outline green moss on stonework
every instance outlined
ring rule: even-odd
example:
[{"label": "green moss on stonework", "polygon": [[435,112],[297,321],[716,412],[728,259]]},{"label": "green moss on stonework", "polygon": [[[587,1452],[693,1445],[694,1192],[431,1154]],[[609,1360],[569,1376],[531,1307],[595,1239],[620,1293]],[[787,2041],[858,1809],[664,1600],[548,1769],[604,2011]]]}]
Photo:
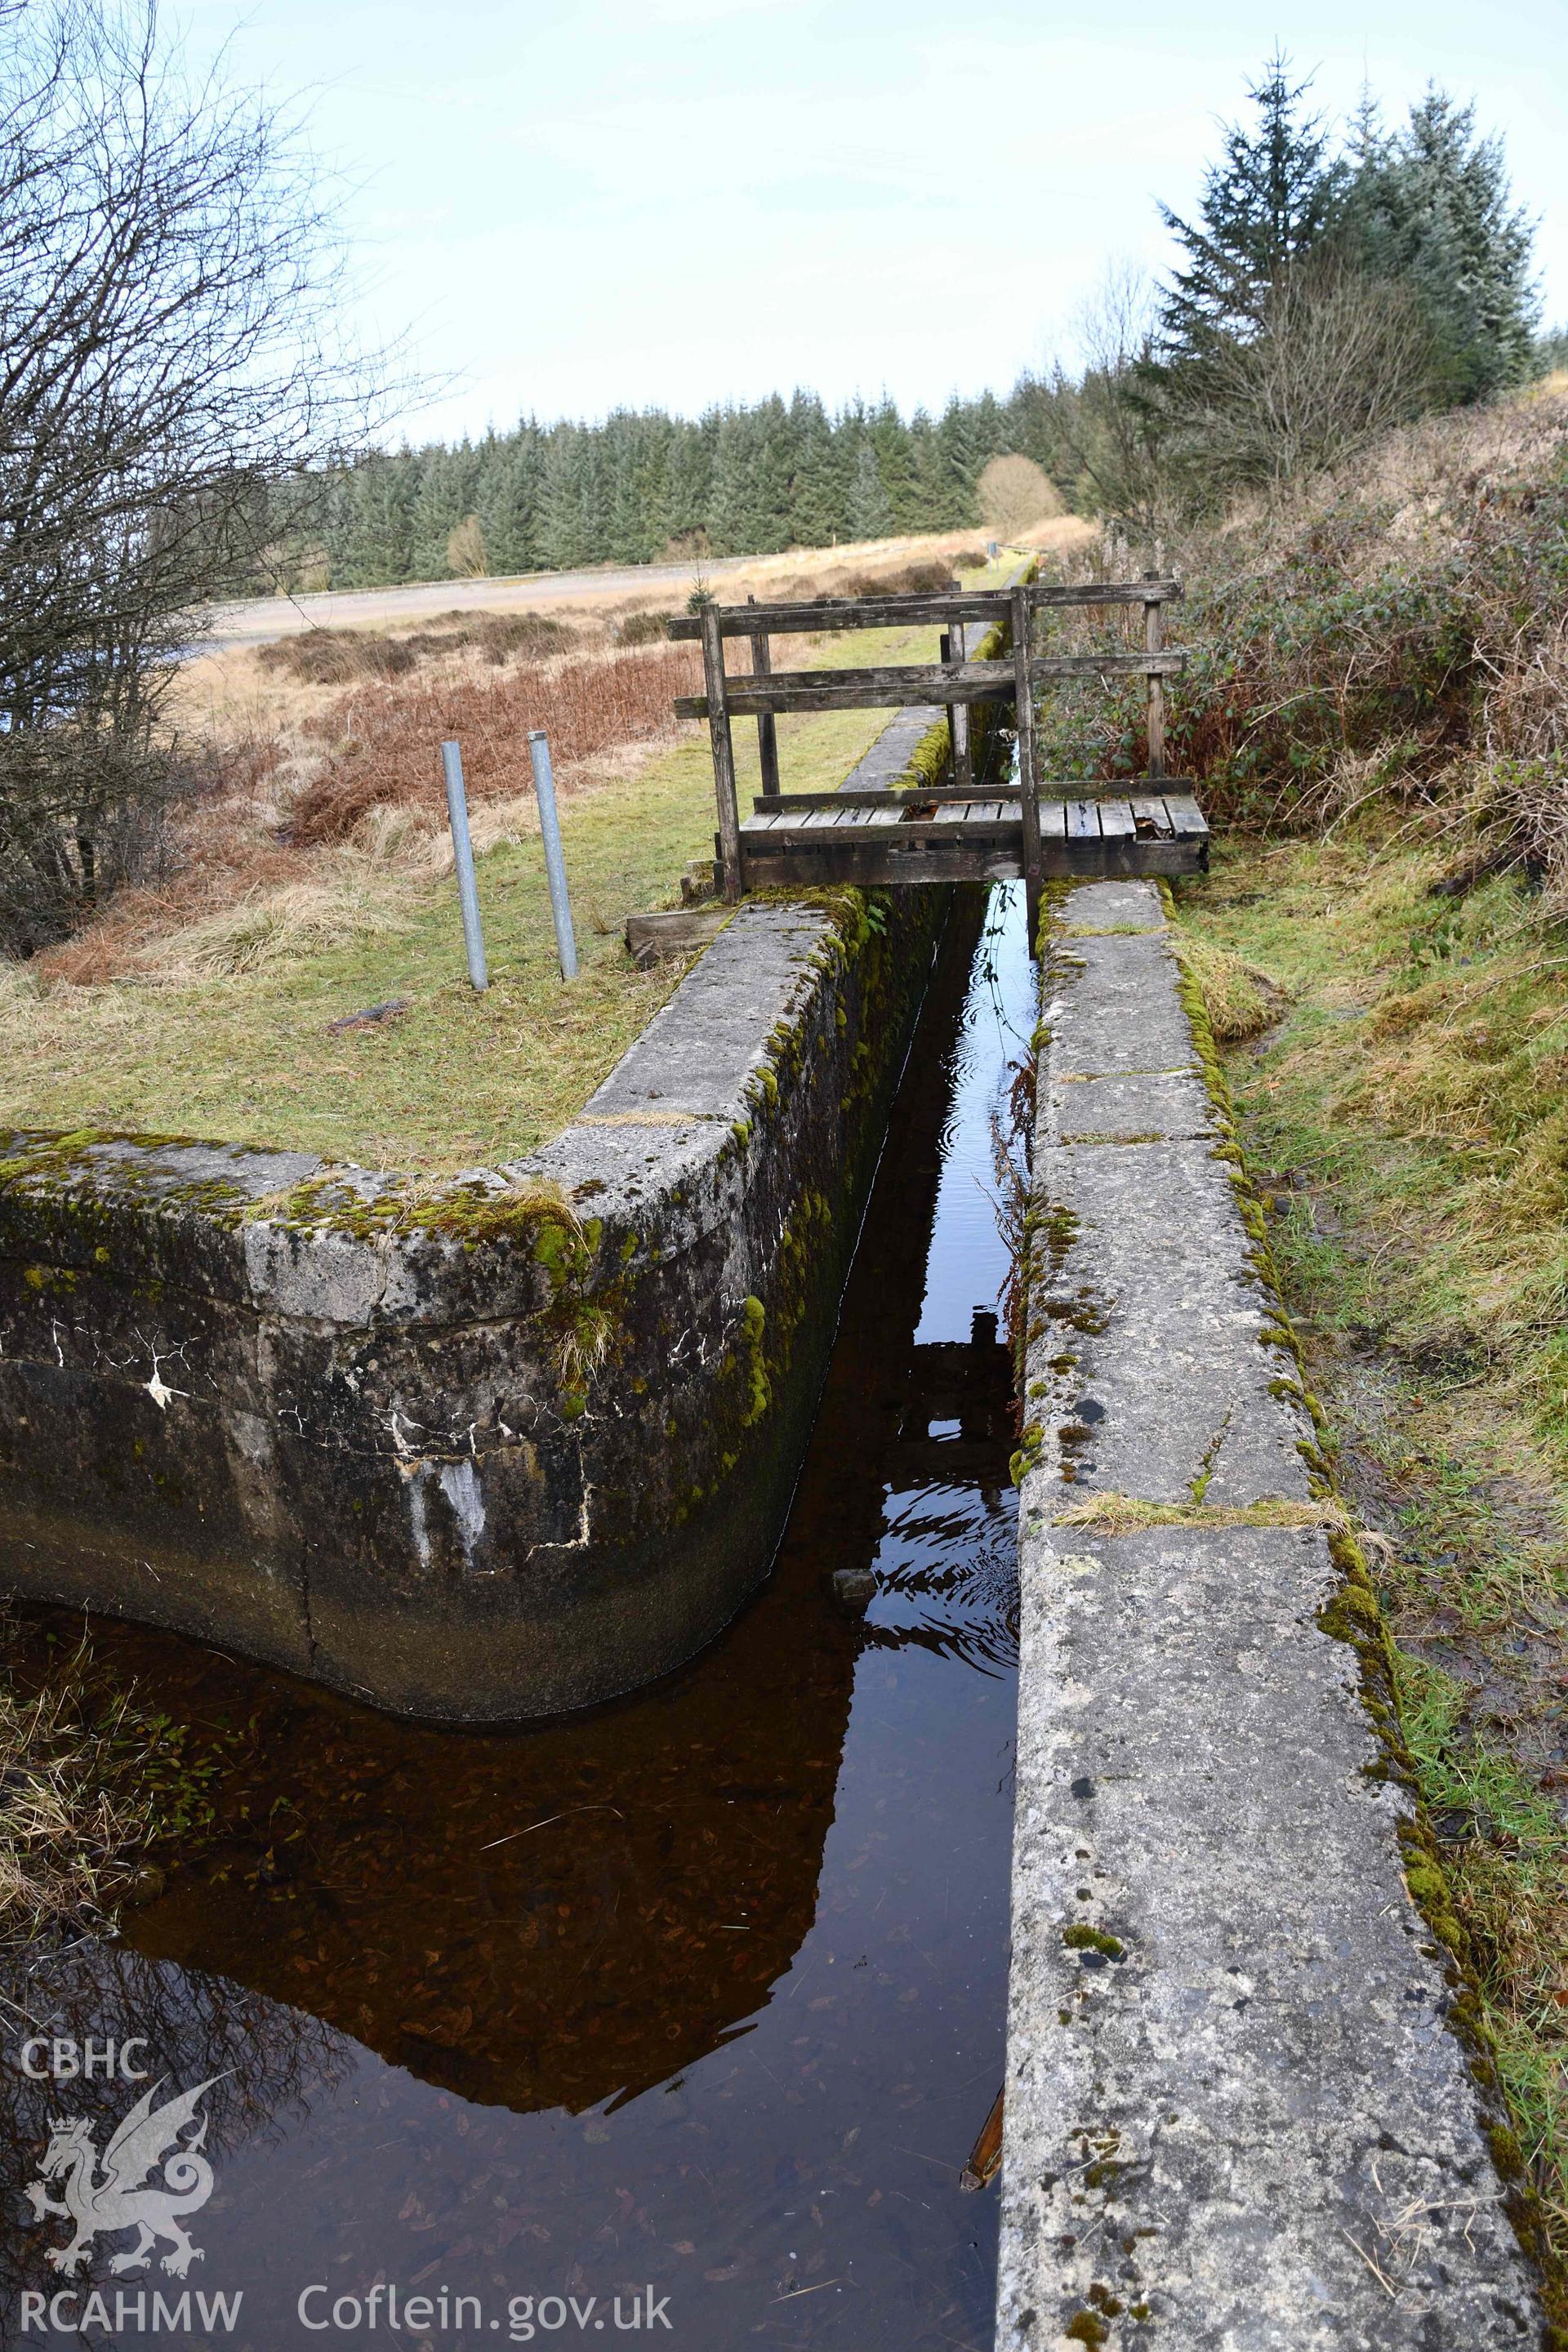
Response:
[{"label": "green moss on stonework", "polygon": [[1016,1487],[1021,1486],[1025,1479],[1037,1465],[1043,1449],[1045,1433],[1042,1423],[1033,1420],[1020,1432],[1020,1445],[1010,1456],[1010,1474],[1013,1485]]},{"label": "green moss on stonework", "polygon": [[1115,1936],[1084,1922],[1074,1922],[1062,1929],[1062,1941],[1067,1948],[1075,1950],[1091,1950],[1111,1959],[1119,1960],[1124,1956],[1125,1947]]},{"label": "green moss on stonework", "polygon": [[748,1360],[749,1401],[742,1426],[751,1427],[762,1419],[771,1402],[772,1391],[763,1344],[765,1323],[765,1311],[762,1300],[754,1296],[748,1296],[742,1303],[742,1327]]}]

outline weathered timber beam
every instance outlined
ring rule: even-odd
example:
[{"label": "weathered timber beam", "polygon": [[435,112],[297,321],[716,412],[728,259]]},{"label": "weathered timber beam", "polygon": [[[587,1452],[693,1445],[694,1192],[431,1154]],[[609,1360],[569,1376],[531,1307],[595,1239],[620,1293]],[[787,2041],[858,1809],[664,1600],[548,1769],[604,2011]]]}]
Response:
[{"label": "weathered timber beam", "polygon": [[[1005,617],[1011,599],[1008,590],[968,591],[718,608],[722,636],[747,636],[763,628],[772,635],[874,627],[943,625],[964,620],[999,620]],[[1026,590],[1033,606],[1073,607],[1166,603],[1182,598],[1184,592],[1179,581],[1164,578],[1132,583],[1032,583]],[[674,639],[697,639],[700,634],[700,618],[680,616],[668,623],[668,635]]]},{"label": "weathered timber beam", "polygon": [[[761,711],[809,713],[859,709],[898,709],[911,705],[939,705],[947,699],[972,702],[1012,699],[1012,682],[970,684],[956,691],[944,688],[932,672],[901,670],[889,678],[843,679],[842,673],[814,673],[806,683],[789,686],[778,676],[763,684],[749,677],[731,681],[727,700],[731,716],[752,715]],[[676,717],[700,719],[709,716],[707,696],[679,697],[673,704]]]},{"label": "weathered timber beam", "polygon": [[[1005,591],[973,591],[719,608],[721,635],[744,637],[762,628],[771,635],[928,625],[945,625],[955,620],[997,621],[1005,617],[1008,599]],[[687,639],[700,635],[700,620],[680,616],[667,624],[669,638]]]},{"label": "weathered timber beam", "polygon": [[864,840],[879,849],[904,850],[956,844],[975,845],[1016,843],[1021,836],[1021,817],[970,819],[963,824],[911,819],[894,828],[859,828],[850,825],[823,830],[781,823],[754,834],[742,824],[742,840],[749,854],[799,847],[814,851],[823,844]]},{"label": "weathered timber beam", "polygon": [[[1002,783],[982,787],[928,786],[921,782],[897,789],[754,795],[754,813],[780,814],[791,811],[894,808],[930,803],[964,803],[987,801],[1016,802],[1022,798],[1019,785]],[[1196,788],[1185,779],[1131,777],[1115,780],[1095,779],[1042,780],[1038,788],[1042,801],[1082,801],[1121,800],[1151,793],[1190,795]]]},{"label": "weathered timber beam", "polygon": [[973,845],[965,849],[951,843],[894,853],[868,843],[837,845],[830,851],[763,852],[742,845],[742,865],[746,887],[807,887],[836,881],[874,886],[1016,878],[1022,872],[1021,846],[1003,845]]},{"label": "weathered timber beam", "polygon": [[1152,577],[1136,582],[1068,584],[1035,583],[1026,585],[1031,605],[1065,607],[1166,603],[1180,600],[1184,593],[1181,583],[1171,577]]},{"label": "weathered timber beam", "polygon": [[[848,791],[757,795],[752,799],[755,814],[778,814],[816,811],[898,809],[931,804],[957,804],[988,801],[1016,802],[1021,795],[1016,784],[989,787],[932,787],[919,782],[902,789]],[[1124,796],[1129,787],[1118,787]]]},{"label": "weathered timber beam", "polygon": [[[1015,665],[1009,661],[958,665],[907,666],[876,669],[776,673],[765,680],[743,676],[728,681],[727,708],[731,716],[785,711],[801,712],[1012,700],[1016,693]],[[1067,678],[1135,675],[1179,677],[1185,660],[1180,651],[1157,654],[1037,656],[1030,663],[1030,676],[1037,684]],[[707,696],[676,698],[674,707],[677,717],[700,719],[709,716]]]},{"label": "weathered timber beam", "polygon": [[[755,848],[742,836],[742,869],[747,888],[799,887],[837,882],[888,886],[992,878],[1016,878],[1022,872],[1022,845],[964,845],[951,841],[923,848],[901,849],[899,835],[861,839],[833,833],[810,836],[811,846],[775,852],[770,835]],[[1042,841],[1040,872],[1043,880],[1079,878],[1097,875],[1125,877],[1195,873],[1207,869],[1208,838],[1156,840],[1122,838]]]}]

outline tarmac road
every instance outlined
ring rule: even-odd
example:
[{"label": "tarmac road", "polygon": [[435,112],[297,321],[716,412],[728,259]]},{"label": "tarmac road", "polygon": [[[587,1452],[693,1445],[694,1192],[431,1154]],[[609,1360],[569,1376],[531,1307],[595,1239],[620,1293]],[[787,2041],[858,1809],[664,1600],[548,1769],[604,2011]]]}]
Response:
[{"label": "tarmac road", "polygon": [[[202,650],[263,645],[320,626],[359,626],[411,624],[457,610],[508,611],[595,596],[632,594],[666,585],[680,593],[671,599],[683,604],[695,575],[690,562],[539,573],[510,577],[453,580],[356,592],[331,592],[219,604],[209,608]],[[756,562],[754,558],[706,559],[702,567],[704,578],[719,579]]]}]

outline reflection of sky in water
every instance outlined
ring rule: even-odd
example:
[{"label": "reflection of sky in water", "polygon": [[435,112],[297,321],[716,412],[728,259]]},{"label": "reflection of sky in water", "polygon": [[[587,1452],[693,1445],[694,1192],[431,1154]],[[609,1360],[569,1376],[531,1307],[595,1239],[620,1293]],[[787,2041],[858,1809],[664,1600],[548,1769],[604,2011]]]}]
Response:
[{"label": "reflection of sky in water", "polygon": [[[258,1722],[247,1820],[231,1823],[223,1879],[177,1872],[165,1900],[127,1922],[142,1951],[88,1947],[70,1972],[26,1994],[110,2031],[154,2030],[156,2059],[183,2087],[212,2074],[216,2194],[191,2228],[206,2258],[183,2284],[246,2292],[236,2352],[345,2340],[304,2330],[294,2313],[301,2286],[479,2295],[485,2321],[434,2336],[445,2352],[504,2341],[512,2296],[669,2294],[670,2340],[691,2352],[729,2352],[742,2342],[912,2352],[990,2340],[995,2199],[961,2194],[956,2179],[1002,2079],[1014,1716],[1015,1522],[1004,1350],[969,1348],[973,1309],[994,1307],[1006,1270],[992,1203],[990,1119],[1034,1023],[1019,893],[1000,890],[964,1001],[965,955],[940,971],[892,1124],[814,1438],[774,1577],[731,1629],[688,1668],[630,1701],[507,1738],[411,1728],[137,1629],[104,1628],[100,1648],[189,1717]],[[14,2086],[8,2200],[27,2174],[54,2086]],[[833,1603],[831,1573],[870,1565],[879,1591],[863,1624]],[[52,2284],[37,2250],[58,2228],[18,2249],[29,2284]],[[101,2091],[90,2111],[110,2122],[128,2102]]]},{"label": "reflection of sky in water", "polygon": [[953,1056],[953,1086],[944,1127],[937,1211],[937,1241],[928,1266],[924,1304],[916,1336],[919,1341],[967,1339],[973,1307],[994,1308],[1008,1271],[1008,1255],[997,1227],[990,1121],[1004,1110],[1013,1066],[1026,1054],[1037,1019],[1037,983],[1027,948],[1022,885],[1008,883],[995,887]]}]

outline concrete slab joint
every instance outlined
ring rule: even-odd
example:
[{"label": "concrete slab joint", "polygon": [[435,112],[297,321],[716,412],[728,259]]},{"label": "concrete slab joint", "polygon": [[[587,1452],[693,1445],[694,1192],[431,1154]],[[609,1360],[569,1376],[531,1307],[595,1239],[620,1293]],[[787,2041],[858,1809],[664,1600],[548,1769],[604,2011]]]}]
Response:
[{"label": "concrete slab joint", "polygon": [[1123,882],[1078,887],[1058,904],[1045,982],[1030,1239],[1020,1538],[1023,1623],[998,2332],[1001,2351],[1346,2352],[1344,2347],[1523,2347],[1546,2341],[1538,2277],[1510,2218],[1513,2193],[1493,2158],[1502,2120],[1455,2030],[1459,1979],[1405,1887],[1399,1833],[1413,1808],[1363,1702],[1357,1652],[1318,1622],[1342,1584],[1326,1525],[1337,1509],[1309,1472],[1312,1435],[1252,1244],[1154,887]]}]

